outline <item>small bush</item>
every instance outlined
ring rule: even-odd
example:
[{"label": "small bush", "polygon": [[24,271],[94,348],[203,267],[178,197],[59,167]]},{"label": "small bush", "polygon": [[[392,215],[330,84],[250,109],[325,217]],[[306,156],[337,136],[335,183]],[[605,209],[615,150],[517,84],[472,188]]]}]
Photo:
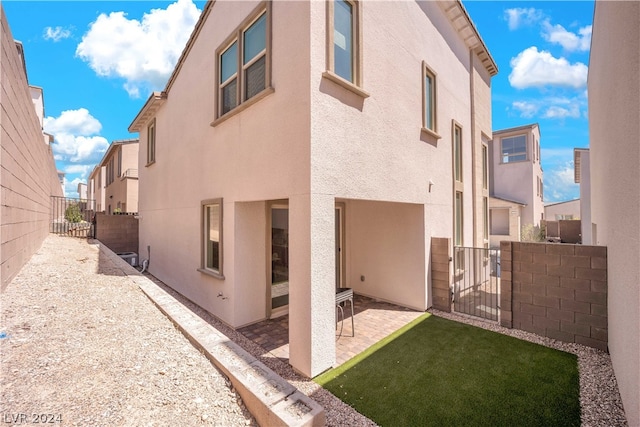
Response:
[{"label": "small bush", "polygon": [[72,203],[66,208],[65,213],[65,219],[69,222],[74,223],[78,223],[83,221],[83,217],[79,206],[77,203]]},{"label": "small bush", "polygon": [[521,227],[521,242],[545,242],[545,230],[543,226],[535,226],[532,224],[527,224]]}]

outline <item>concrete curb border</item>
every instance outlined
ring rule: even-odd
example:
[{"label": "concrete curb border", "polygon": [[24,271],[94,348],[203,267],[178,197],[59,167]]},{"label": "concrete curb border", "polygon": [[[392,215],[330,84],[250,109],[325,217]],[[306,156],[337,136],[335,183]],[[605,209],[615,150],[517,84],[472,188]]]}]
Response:
[{"label": "concrete curb border", "polygon": [[200,349],[210,361],[228,377],[250,412],[261,426],[324,426],[326,422],[325,411],[319,404],[301,392],[211,325],[185,307],[169,294],[143,275],[96,239],[102,254],[114,262],[145,294],[176,326],[196,348]]}]

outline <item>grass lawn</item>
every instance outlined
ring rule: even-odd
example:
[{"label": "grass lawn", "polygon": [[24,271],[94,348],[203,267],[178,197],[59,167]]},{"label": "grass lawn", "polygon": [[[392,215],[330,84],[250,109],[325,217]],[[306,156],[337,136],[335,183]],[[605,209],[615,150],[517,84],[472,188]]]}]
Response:
[{"label": "grass lawn", "polygon": [[346,363],[315,378],[316,382],[381,426],[580,426],[579,383],[577,359],[575,355],[559,351],[468,325],[425,314]]}]

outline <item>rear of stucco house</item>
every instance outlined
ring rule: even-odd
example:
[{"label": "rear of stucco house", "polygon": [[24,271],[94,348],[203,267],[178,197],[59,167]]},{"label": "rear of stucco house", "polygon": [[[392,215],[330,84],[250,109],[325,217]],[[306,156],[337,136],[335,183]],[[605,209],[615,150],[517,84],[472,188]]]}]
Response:
[{"label": "rear of stucco house", "polygon": [[490,79],[498,70],[460,1],[438,2],[266,2],[208,2],[165,90],[152,95],[128,129],[140,134],[139,185],[140,257],[150,256],[150,272],[228,324],[236,328],[289,312],[290,365],[306,376],[314,376],[335,364],[335,288],[350,287],[357,293],[422,311],[431,306],[430,250],[432,237],[445,237],[461,246],[488,245],[488,187],[482,183],[486,168],[486,144],[491,138]]}]

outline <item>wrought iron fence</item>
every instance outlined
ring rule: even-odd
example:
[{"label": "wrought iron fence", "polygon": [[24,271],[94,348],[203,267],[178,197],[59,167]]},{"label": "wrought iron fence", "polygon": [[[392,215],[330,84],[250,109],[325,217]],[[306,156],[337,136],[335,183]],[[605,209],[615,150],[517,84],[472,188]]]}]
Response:
[{"label": "wrought iron fence", "polygon": [[50,233],[61,234],[77,237],[94,237],[94,229],[93,218],[95,211],[90,208],[94,206],[94,201],[85,199],[51,196],[51,214]]},{"label": "wrought iron fence", "polygon": [[500,249],[495,249],[464,247],[454,247],[454,280],[453,305],[454,311],[498,322],[500,311]]}]

